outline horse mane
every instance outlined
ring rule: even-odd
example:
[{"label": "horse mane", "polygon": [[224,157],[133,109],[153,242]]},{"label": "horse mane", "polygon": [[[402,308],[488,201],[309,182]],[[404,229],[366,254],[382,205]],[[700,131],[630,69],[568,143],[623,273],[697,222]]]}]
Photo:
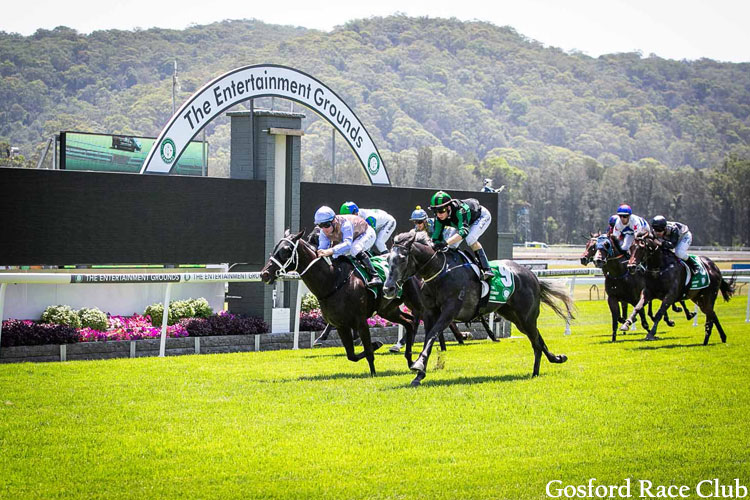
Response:
[{"label": "horse mane", "polygon": [[426,245],[431,246],[431,240],[428,234],[422,231],[415,232],[414,230],[410,230],[410,231],[398,234],[394,239],[394,244],[404,245],[410,242],[417,242]]}]

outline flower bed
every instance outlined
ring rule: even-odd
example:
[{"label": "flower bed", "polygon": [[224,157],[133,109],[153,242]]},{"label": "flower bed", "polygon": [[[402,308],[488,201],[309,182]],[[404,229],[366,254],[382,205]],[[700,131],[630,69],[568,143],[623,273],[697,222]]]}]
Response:
[{"label": "flower bed", "polygon": [[[77,328],[67,325],[40,323],[28,320],[16,320],[12,319],[2,322],[2,347],[56,344],[66,344],[83,342],[124,341],[160,338],[161,328],[152,324],[150,316],[136,315],[130,317],[118,316],[107,316],[107,330],[99,330],[89,327]],[[167,327],[167,337],[174,338],[205,336],[248,335],[269,332],[268,325],[260,319],[222,312],[205,318],[183,318],[177,323]]]}]

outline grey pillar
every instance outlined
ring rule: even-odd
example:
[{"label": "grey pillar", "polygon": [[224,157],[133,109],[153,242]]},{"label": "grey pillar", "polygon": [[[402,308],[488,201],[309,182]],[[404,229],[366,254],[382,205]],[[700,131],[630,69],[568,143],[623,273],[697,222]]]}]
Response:
[{"label": "grey pillar", "polygon": [[[265,232],[263,236],[265,243],[265,256],[270,253],[286,228],[299,232],[301,161],[301,124],[304,114],[278,111],[256,110],[227,113],[231,118],[231,144],[230,177],[266,181],[265,196]],[[270,325],[274,288],[277,292],[277,307],[294,307],[297,287],[296,283],[286,282],[273,287],[260,283],[229,283],[229,312],[260,316]],[[250,262],[232,269],[258,271],[266,262]],[[291,319],[293,323],[296,311],[292,311]]]}]

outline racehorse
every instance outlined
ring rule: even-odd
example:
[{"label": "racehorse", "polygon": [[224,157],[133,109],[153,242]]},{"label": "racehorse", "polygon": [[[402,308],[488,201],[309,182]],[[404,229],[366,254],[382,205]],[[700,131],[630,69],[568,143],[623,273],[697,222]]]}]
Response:
[{"label": "racehorse", "polygon": [[[415,328],[418,328],[420,320],[419,314],[422,308],[421,299],[421,292],[422,282],[418,278],[414,278],[404,283],[404,292],[403,296],[406,304],[414,318]],[[313,346],[321,345],[323,341],[327,340],[334,327],[329,323],[326,326],[319,337],[313,342]],[[320,227],[315,227],[308,236],[306,241],[316,248],[319,246],[319,239]],[[468,335],[462,334],[455,323],[451,323],[450,328],[457,342],[462,346]],[[441,351],[446,351],[446,344],[442,331],[439,335],[439,340]],[[355,341],[359,338],[355,330],[352,336]],[[493,334],[488,330],[493,341],[497,341]],[[390,352],[398,352],[398,350],[392,347]]]},{"label": "racehorse", "polygon": [[[317,298],[326,322],[336,327],[349,360],[356,362],[364,358],[367,359],[372,377],[376,374],[374,363],[374,351],[382,346],[382,342],[372,342],[367,319],[376,312],[382,317],[394,323],[403,325],[407,333],[413,336],[415,327],[414,318],[411,314],[403,311],[399,307],[402,301],[383,298],[381,293],[377,298],[368,288],[348,259],[326,259],[317,257],[317,248],[302,238],[304,231],[293,235],[287,230],[284,236],[275,246],[268,261],[261,272],[261,278],[267,284],[273,284],[282,273],[297,272],[307,287]],[[358,354],[355,353],[352,331],[358,332],[364,351]],[[408,287],[403,293],[408,293]]]},{"label": "racehorse", "polygon": [[637,265],[645,269],[645,286],[641,294],[641,298],[630,317],[626,321],[620,329],[628,329],[637,312],[642,309],[643,305],[654,298],[662,299],[662,305],[655,315],[653,327],[645,339],[654,341],[658,323],[668,308],[677,301],[686,298],[692,300],[706,316],[704,345],[708,344],[714,324],[719,332],[722,342],[726,343],[726,336],[714,310],[715,302],[720,291],[724,300],[729,301],[733,294],[735,278],[724,279],[721,272],[712,260],[706,257],[699,257],[708,273],[709,283],[707,287],[696,290],[691,289],[686,281],[688,274],[687,268],[673,252],[662,247],[662,243],[646,232],[637,235],[634,241],[635,249],[628,262],[629,270],[634,271]]},{"label": "racehorse", "polygon": [[[628,272],[627,265],[627,257],[625,253],[615,254],[615,246],[608,235],[599,233],[592,233],[581,258],[582,265],[586,265],[593,260],[596,267],[601,269],[605,277],[605,289],[612,320],[612,342],[616,341],[618,323],[624,323],[627,316],[628,304],[635,306],[640,299],[641,292],[645,285],[645,278],[643,274],[638,272]],[[684,310],[688,321],[694,317],[695,313],[689,312],[686,304],[682,301],[683,310],[673,303],[672,310],[679,313]],[[642,326],[646,331],[650,330],[643,308],[638,312]],[[670,327],[674,327],[674,322],[670,320],[667,313],[665,312],[664,320]],[[652,301],[648,305],[649,316],[653,320],[652,309]],[[620,311],[620,304],[622,304],[622,315]]]},{"label": "racehorse", "polygon": [[[436,251],[426,233],[409,232],[400,234],[395,239],[389,257],[389,275],[383,289],[385,297],[394,297],[399,285],[409,278],[416,275],[423,279],[422,297],[424,305],[425,340],[423,349],[416,362],[412,363],[411,358],[414,337],[412,333],[408,334],[405,356],[410,368],[417,373],[412,385],[417,387],[425,377],[427,364],[437,333],[442,331],[451,321],[470,321],[480,315],[496,312],[516,325],[520,331],[529,337],[534,351],[534,364],[532,376],[538,376],[542,352],[551,363],[564,363],[568,358],[564,355],[554,355],[549,351],[537,328],[540,302],[547,304],[563,319],[572,318],[572,300],[563,288],[537,279],[532,271],[509,260],[499,262],[510,270],[515,284],[515,291],[505,304],[490,303],[480,308],[482,284],[477,274],[458,252],[452,250]],[[561,300],[566,308],[567,314],[554,302],[554,298]]]}]

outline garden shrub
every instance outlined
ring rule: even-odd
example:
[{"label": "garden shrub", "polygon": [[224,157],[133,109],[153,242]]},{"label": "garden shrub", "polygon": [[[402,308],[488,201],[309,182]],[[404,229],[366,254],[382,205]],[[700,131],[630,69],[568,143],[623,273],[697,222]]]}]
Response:
[{"label": "garden shrub", "polygon": [[299,327],[300,331],[321,331],[326,327],[326,323],[322,315],[319,310],[315,309],[315,310],[300,313],[300,322]]},{"label": "garden shrub", "polygon": [[[148,306],[144,312],[144,316],[150,316],[151,322],[154,326],[161,326],[163,318],[164,311],[164,307],[162,303],[156,303]],[[174,325],[177,321],[173,314],[173,309],[170,307],[168,314],[167,323],[169,325]]]},{"label": "garden shrub", "polygon": [[311,293],[308,293],[303,296],[301,303],[301,312],[308,313],[314,310],[319,310],[320,306],[318,301],[315,295]]},{"label": "garden shrub", "polygon": [[82,308],[76,313],[80,319],[82,328],[89,328],[93,330],[106,331],[109,325],[107,314],[96,308]]},{"label": "garden shrub", "polygon": [[169,307],[170,309],[170,315],[168,321],[174,318],[174,322],[170,322],[167,324],[173,324],[178,323],[180,319],[194,317],[195,315],[195,311],[192,305],[192,299],[186,300],[179,300],[171,302]]},{"label": "garden shrub", "polygon": [[70,326],[76,328],[81,328],[81,321],[76,312],[70,306],[64,305],[58,305],[56,306],[48,306],[43,313],[41,317],[41,323],[64,325]]},{"label": "garden shrub", "polygon": [[37,323],[32,321],[11,319],[3,322],[2,327],[2,347],[29,345],[61,344],[76,343],[79,339],[79,335],[76,329],[70,325]]},{"label": "garden shrub", "polygon": [[183,326],[187,331],[189,336],[193,337],[200,336],[208,336],[212,335],[212,332],[210,324],[207,318],[197,317],[199,318],[184,318],[179,321],[179,324]]},{"label": "garden shrub", "polygon": [[194,316],[198,318],[208,318],[213,314],[213,310],[205,298],[202,297],[197,299],[189,299],[194,310]]}]

